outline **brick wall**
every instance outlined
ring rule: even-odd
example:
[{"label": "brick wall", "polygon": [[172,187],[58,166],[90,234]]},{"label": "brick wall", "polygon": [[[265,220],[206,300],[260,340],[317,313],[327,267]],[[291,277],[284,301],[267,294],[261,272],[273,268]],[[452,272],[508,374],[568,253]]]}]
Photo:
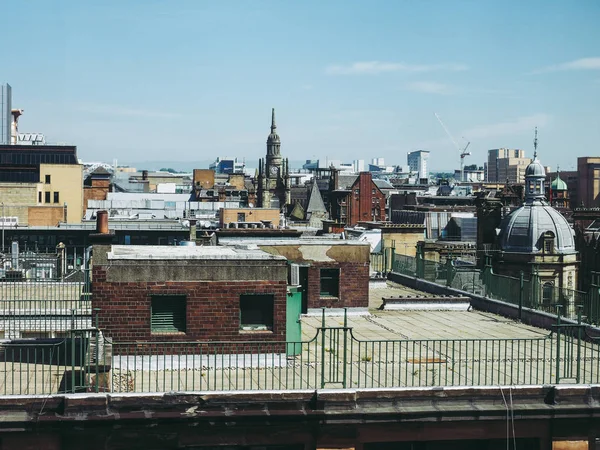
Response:
[{"label": "brick wall", "polygon": [[[325,307],[329,308],[358,307],[368,308],[369,266],[369,264],[348,262],[313,262],[311,266],[308,270],[308,308],[320,308]],[[339,297],[321,297],[320,292],[320,268],[340,268],[339,293]]]},{"label": "brick wall", "polygon": [[56,226],[60,222],[64,222],[65,209],[62,203],[60,205],[54,206],[30,206],[28,209],[28,226]]},{"label": "brick wall", "polygon": [[88,200],[106,200],[107,194],[109,191],[109,180],[92,180],[92,186],[85,186],[83,192],[83,209],[84,215],[87,210]]},{"label": "brick wall", "polygon": [[[117,342],[135,341],[152,342],[228,341],[255,341],[259,342],[274,341],[285,342],[287,282],[283,281],[258,280],[234,281],[158,281],[118,282],[108,281],[105,267],[96,265],[93,269],[92,307],[101,309],[98,314],[99,326],[102,331]],[[150,321],[151,315],[151,297],[155,294],[185,294],[187,298],[186,333],[152,333]],[[239,303],[241,294],[274,294],[273,331],[241,331]]]}]

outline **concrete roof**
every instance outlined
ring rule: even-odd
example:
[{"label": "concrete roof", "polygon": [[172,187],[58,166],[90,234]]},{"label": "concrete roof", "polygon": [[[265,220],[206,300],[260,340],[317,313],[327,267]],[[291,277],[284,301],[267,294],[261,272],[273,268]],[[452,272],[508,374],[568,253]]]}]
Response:
[{"label": "concrete roof", "polygon": [[300,245],[304,246],[309,245],[327,245],[331,246],[338,245],[369,245],[369,243],[355,240],[350,240],[314,237],[308,238],[275,239],[251,239],[253,238],[235,239],[231,238],[226,241],[219,241],[223,244],[228,246],[239,245],[260,245],[279,246]]},{"label": "concrete roof", "polygon": [[107,255],[108,260],[221,260],[286,260],[285,257],[272,255],[261,250],[254,246],[236,247],[210,246],[143,246],[121,245],[112,245],[111,250]]}]

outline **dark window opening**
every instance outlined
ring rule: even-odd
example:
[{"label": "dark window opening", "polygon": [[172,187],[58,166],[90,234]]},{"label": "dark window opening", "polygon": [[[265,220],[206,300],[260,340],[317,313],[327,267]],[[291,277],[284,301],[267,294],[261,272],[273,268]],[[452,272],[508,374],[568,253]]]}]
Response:
[{"label": "dark window opening", "polygon": [[54,192],[54,196],[53,200],[55,204],[58,203],[59,203],[59,192]]},{"label": "dark window opening", "polygon": [[50,184],[51,182],[51,175],[45,175],[45,184]]},{"label": "dark window opening", "polygon": [[151,331],[154,333],[177,333],[186,331],[186,295],[156,295],[151,297]]},{"label": "dark window opening", "polygon": [[548,304],[552,303],[553,297],[553,292],[554,288],[552,283],[547,282],[543,285],[542,292],[542,300],[544,304]]},{"label": "dark window opening", "polygon": [[40,192],[42,191],[38,192],[38,202],[41,203],[42,203],[42,192]]},{"label": "dark window opening", "polygon": [[237,213],[237,222],[245,222],[246,218],[246,214],[244,213]]},{"label": "dark window opening", "polygon": [[339,275],[340,273],[339,269],[320,269],[320,296],[328,296],[339,297]]},{"label": "dark window opening", "polygon": [[274,294],[242,294],[240,297],[240,329],[249,330],[273,330],[274,306]]},{"label": "dark window opening", "polygon": [[51,200],[50,194],[52,193],[48,192],[45,192],[45,203],[50,203],[50,198]]}]

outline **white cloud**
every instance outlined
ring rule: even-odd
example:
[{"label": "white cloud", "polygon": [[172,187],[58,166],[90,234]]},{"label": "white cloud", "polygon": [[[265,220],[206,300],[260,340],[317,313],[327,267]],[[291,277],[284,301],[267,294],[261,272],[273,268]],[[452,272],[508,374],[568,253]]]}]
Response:
[{"label": "white cloud", "polygon": [[418,81],[416,82],[409,83],[406,85],[406,89],[411,91],[431,94],[435,94],[448,95],[455,91],[449,86],[445,84],[436,82],[424,81]]},{"label": "white cloud", "polygon": [[586,58],[583,58],[567,62],[538,69],[532,72],[534,74],[559,71],[587,70],[600,70],[600,57],[590,57]]},{"label": "white cloud", "polygon": [[[520,133],[530,132],[533,140],[533,131],[535,127],[544,127],[550,122],[551,116],[544,113],[538,113],[528,116],[518,117],[511,120],[489,124],[480,125],[457,132],[451,131],[455,139],[464,145],[468,141],[475,143],[481,144],[481,141],[500,139],[501,143],[507,139],[511,138]],[[436,139],[421,141],[414,145],[415,148],[434,149],[438,148],[454,147],[448,137],[444,137]],[[439,127],[440,133],[443,134],[441,127]],[[491,145],[505,145],[500,143]]]},{"label": "white cloud", "polygon": [[347,65],[330,65],[325,69],[325,73],[329,75],[374,75],[384,73],[397,72],[414,73],[438,71],[461,71],[468,70],[467,65],[454,63],[444,64],[431,64],[427,65],[417,64],[409,64],[392,62],[370,61],[364,62],[357,62]]},{"label": "white cloud", "polygon": [[549,115],[543,113],[540,113],[529,116],[520,117],[513,120],[492,124],[482,125],[463,131],[462,134],[469,139],[480,139],[510,135],[526,131],[531,131],[533,136],[533,131],[535,127],[542,127],[549,123],[550,117]]}]

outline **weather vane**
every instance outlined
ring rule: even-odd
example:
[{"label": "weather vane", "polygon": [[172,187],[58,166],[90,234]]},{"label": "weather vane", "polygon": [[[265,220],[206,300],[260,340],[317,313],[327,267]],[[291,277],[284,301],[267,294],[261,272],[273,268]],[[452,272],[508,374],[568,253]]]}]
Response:
[{"label": "weather vane", "polygon": [[534,161],[537,157],[537,147],[538,143],[537,134],[537,127],[535,127],[534,147]]}]

